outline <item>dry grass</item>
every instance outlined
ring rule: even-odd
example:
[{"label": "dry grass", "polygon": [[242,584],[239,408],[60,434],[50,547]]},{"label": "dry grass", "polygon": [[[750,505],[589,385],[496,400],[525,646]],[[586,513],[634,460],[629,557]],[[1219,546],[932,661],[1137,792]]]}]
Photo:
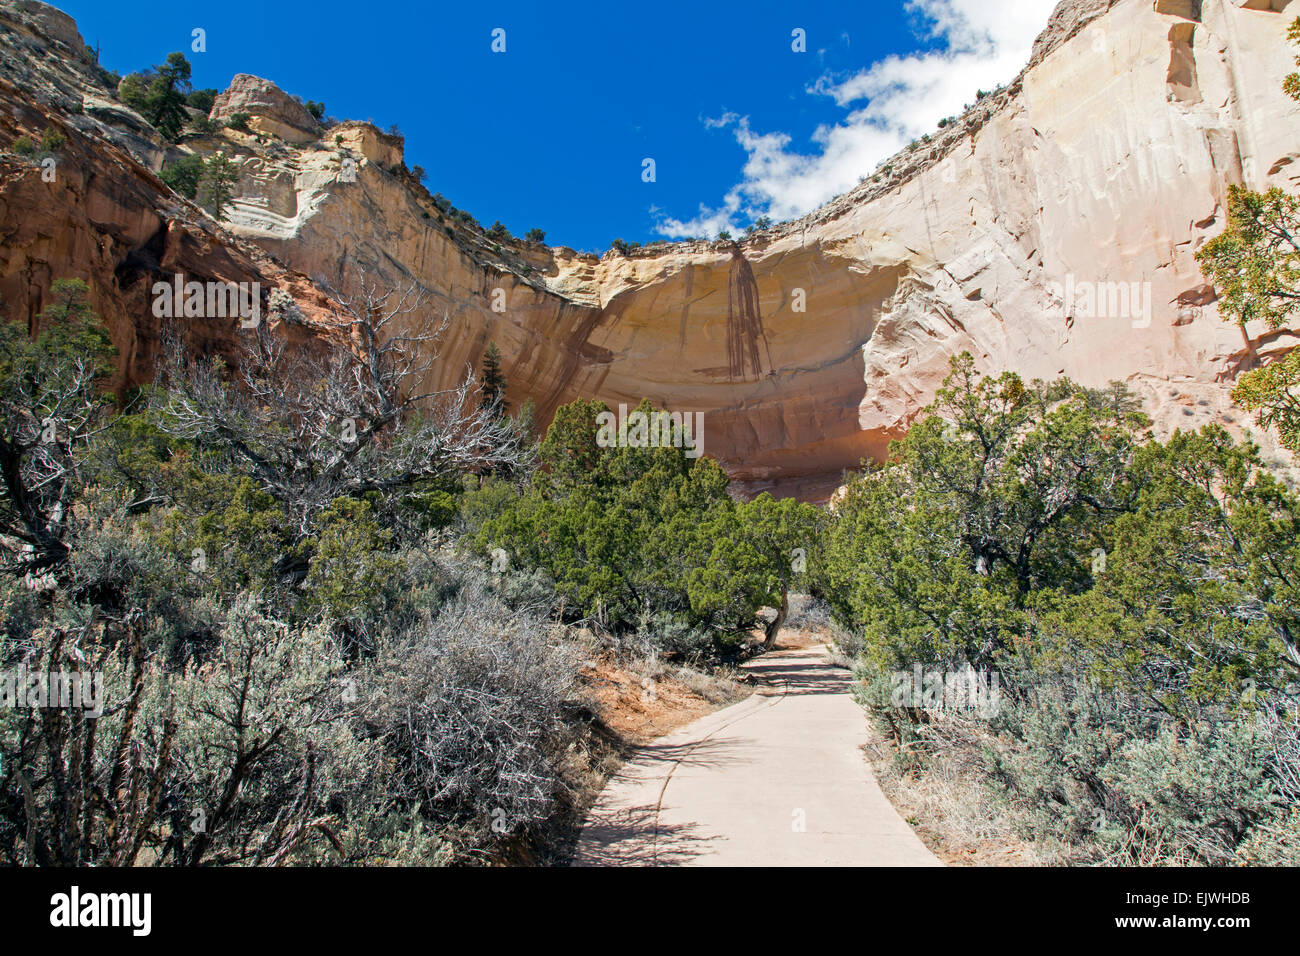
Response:
[{"label": "dry grass", "polygon": [[892,741],[874,730],[864,750],[887,797],[931,851],[949,866],[1050,866],[1070,863],[1067,850],[1025,840],[1018,832],[1016,811],[994,798],[988,791],[979,757],[985,731],[973,721],[958,717],[940,716],[932,727],[934,734],[921,772],[902,770],[898,749]]}]

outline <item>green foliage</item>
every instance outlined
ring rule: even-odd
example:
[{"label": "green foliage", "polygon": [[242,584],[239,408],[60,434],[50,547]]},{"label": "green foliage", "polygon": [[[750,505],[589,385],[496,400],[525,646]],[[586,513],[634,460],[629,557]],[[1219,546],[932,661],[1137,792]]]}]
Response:
[{"label": "green foliage", "polygon": [[205,114],[210,113],[219,91],[213,87],[191,91],[186,98],[186,105]]},{"label": "green foliage", "polygon": [[[1285,77],[1283,87],[1285,93],[1295,99],[1300,100],[1300,73],[1293,72]],[[1293,45],[1300,42],[1300,16],[1288,27],[1288,39]],[[1296,63],[1300,66],[1300,57],[1296,57]]]},{"label": "green foliage", "polygon": [[305,584],[306,608],[324,613],[334,620],[344,622],[360,631],[368,630],[371,622],[381,619],[381,611],[390,597],[401,563],[389,553],[393,537],[391,532],[380,528],[372,516],[372,507],[369,502],[351,498],[339,498],[317,518],[315,550]]},{"label": "green foliage", "polygon": [[544,230],[534,227],[527,232],[525,237],[528,242],[544,243],[546,238],[546,234]]},{"label": "green foliage", "polygon": [[[1261,195],[1235,186],[1230,187],[1227,229],[1196,253],[1206,278],[1215,284],[1220,293],[1219,314],[1245,328],[1249,322],[1260,321],[1270,329],[1283,328],[1300,310],[1300,224],[1300,200],[1275,188]],[[1246,409],[1255,412],[1261,427],[1276,429],[1286,447],[1300,454],[1300,360],[1293,354],[1282,360],[1248,372],[1240,377],[1232,397]]]},{"label": "green foliage", "polygon": [[1283,446],[1295,454],[1300,454],[1300,350],[1295,350],[1278,362],[1250,371],[1240,377],[1232,393],[1233,400],[1247,410],[1254,412],[1261,427],[1275,429]]},{"label": "green foliage", "polygon": [[[711,459],[690,457],[683,447],[635,447],[633,442],[604,448],[598,438],[603,415],[610,414],[602,403],[581,401],[559,408],[539,452],[542,468],[519,499],[496,503],[505,509],[483,520],[476,539],[485,552],[502,548],[516,565],[546,570],[572,616],[593,618],[615,631],[634,631],[646,612],[730,642],[754,626],[760,606],[780,606],[795,576],[796,548],[812,549],[816,535],[815,511],[808,506],[762,498],[748,505],[737,505],[727,493],[727,477]],[[644,401],[637,411],[650,415],[654,407]]]},{"label": "green foliage", "polygon": [[66,144],[66,136],[58,130],[52,126],[46,128],[42,133],[40,140],[36,141],[25,135],[15,139],[12,148],[15,153],[29,157],[47,156],[55,153]]},{"label": "green foliage", "polygon": [[266,594],[276,589],[284,572],[293,565],[297,543],[283,508],[268,494],[258,489],[249,478],[207,473],[182,455],[171,464],[175,481],[168,486],[168,496],[176,504],[157,526],[156,541],[174,554],[179,565],[221,593],[254,591]]},{"label": "green foliage", "polygon": [[40,143],[40,152],[45,153],[52,153],[56,152],[66,144],[66,137],[64,134],[53,127],[48,127],[43,131]]},{"label": "green foliage", "polygon": [[188,155],[169,164],[160,172],[160,178],[174,191],[192,200],[196,198],[200,182],[205,170],[204,160],[199,155]]},{"label": "green foliage", "polygon": [[1272,329],[1281,328],[1300,308],[1300,239],[1296,238],[1300,222],[1300,199],[1275,188],[1263,194],[1251,192],[1239,186],[1232,186],[1229,191],[1228,220],[1225,231],[1202,247],[1196,256],[1207,279],[1214,283],[1220,294],[1219,309],[1224,318],[1243,325],[1259,319]]},{"label": "green foliage", "polygon": [[143,72],[128,75],[118,84],[118,97],[125,104],[140,113],[167,139],[174,140],[179,137],[188,118],[185,107],[190,93],[191,66],[181,52],[172,52],[164,63]]},{"label": "green foliage", "polygon": [[226,126],[230,129],[246,133],[251,132],[250,121],[250,114],[243,112],[234,112],[226,119]]},{"label": "green foliage", "polygon": [[[1300,199],[1275,188],[1261,194],[1233,184],[1229,187],[1227,224],[1225,230],[1195,253],[1203,274],[1218,290],[1220,316],[1241,326],[1244,333],[1249,322],[1260,321],[1271,331],[1284,327],[1300,310]],[[1255,414],[1261,427],[1276,429],[1284,446],[1300,455],[1300,361],[1294,352],[1285,359],[1242,374],[1233,393],[1234,400]],[[1293,73],[1285,78],[1284,91],[1292,97],[1300,100],[1300,74]],[[1300,17],[1290,25],[1288,36],[1293,44],[1300,43]]]},{"label": "green foliage", "polygon": [[865,630],[877,664],[888,667],[924,663],[988,665],[1017,640],[1030,596],[1039,589],[1075,590],[1088,584],[1088,555],[1103,542],[1095,537],[1089,516],[1115,511],[1126,492],[1120,479],[1136,441],[1135,432],[1145,421],[1122,385],[1094,393],[1064,385],[1027,387],[1011,372],[995,378],[980,376],[966,354],[952,360],[952,371],[937,396],[932,413],[894,447],[890,463],[851,480],[828,541],[823,576],[829,599],[841,619]]},{"label": "green foliage", "polygon": [[140,73],[132,73],[122,78],[117,85],[117,96],[122,103],[143,115],[147,107],[147,83],[144,75]]},{"label": "green foliage", "polygon": [[217,152],[204,161],[202,174],[198,186],[198,197],[218,221],[224,219],[229,204],[234,194],[234,187],[238,182],[241,170],[239,164],[222,152]]},{"label": "green foliage", "polygon": [[494,416],[500,418],[507,414],[509,405],[505,397],[507,382],[501,367],[501,355],[494,342],[489,341],[483,356],[480,377],[481,400],[483,407],[491,409]]},{"label": "green foliage", "polygon": [[1300,596],[1300,503],[1262,469],[1254,448],[1234,446],[1229,436],[1215,425],[1195,435],[1176,434],[1167,445],[1149,444],[1136,453],[1128,477],[1136,495],[1105,533],[1111,542],[1105,572],[1088,592],[1042,603],[1039,645],[1058,665],[1071,660],[1103,687],[1116,688],[1164,714],[1190,722],[1208,719],[1221,710],[1233,711],[1251,698],[1275,700],[1293,677],[1300,624],[1297,601]]},{"label": "green foliage", "polygon": [[[88,390],[113,372],[112,358],[116,353],[106,330],[87,301],[90,289],[82,279],[56,279],[51,285],[49,302],[36,319],[38,334],[34,340],[28,338],[24,329],[16,323],[6,323],[0,327],[0,380],[8,395],[16,394],[10,389],[52,393],[59,387],[49,380],[74,365],[86,376],[84,385]],[[57,410],[49,405],[41,406],[50,411]]]},{"label": "green foliage", "polygon": [[[1290,698],[1300,662],[1300,501],[1263,470],[1256,448],[1237,445],[1217,425],[1158,444],[1143,433],[1146,421],[1122,385],[1094,392],[1065,382],[1025,385],[1013,375],[979,376],[969,356],[960,356],[925,419],[892,448],[891,461],[852,480],[839,500],[816,577],[840,620],[863,636],[860,699],[922,769],[933,749],[964,746],[985,762],[1000,801],[1016,809],[1029,837],[1063,843],[1085,859],[1139,863],[1228,863],[1251,832],[1271,851],[1275,819],[1295,785],[1297,761]],[[986,730],[974,731],[891,700],[891,676],[917,665],[950,673],[970,664],[999,676],[1003,700]]]}]

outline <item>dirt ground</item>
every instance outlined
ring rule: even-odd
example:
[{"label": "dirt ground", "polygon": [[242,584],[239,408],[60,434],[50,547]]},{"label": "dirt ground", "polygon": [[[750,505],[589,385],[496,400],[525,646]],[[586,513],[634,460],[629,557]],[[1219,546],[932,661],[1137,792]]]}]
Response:
[{"label": "dirt ground", "polygon": [[596,700],[601,717],[608,728],[629,745],[638,746],[646,744],[719,708],[746,697],[752,688],[722,677],[701,674],[688,682],[670,668],[654,677],[618,665],[608,658],[602,658],[582,670],[581,677]]}]

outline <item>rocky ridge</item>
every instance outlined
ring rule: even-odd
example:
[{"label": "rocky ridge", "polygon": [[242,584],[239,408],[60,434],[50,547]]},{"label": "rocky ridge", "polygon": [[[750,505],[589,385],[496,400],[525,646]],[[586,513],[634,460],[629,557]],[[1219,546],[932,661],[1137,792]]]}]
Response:
[{"label": "rocky ridge", "polygon": [[[0,291],[12,314],[35,317],[52,277],[86,277],[123,353],[124,380],[147,380],[159,333],[143,299],[144,279],[178,270],[202,279],[254,274],[299,298],[308,319],[331,309],[329,287],[346,287],[359,271],[384,283],[418,282],[451,321],[438,374],[446,385],[477,363],[489,338],[502,349],[513,404],[532,397],[543,421],[562,403],[581,396],[705,413],[706,447],[744,487],[823,499],[862,457],[880,457],[930,399],[953,353],[969,349],[989,372],[1012,368],[1028,378],[1067,375],[1092,386],[1123,379],[1142,392],[1161,432],[1217,420],[1239,433],[1248,422],[1227,400],[1235,375],[1300,343],[1300,330],[1242,332],[1220,320],[1192,255],[1221,228],[1228,184],[1297,189],[1300,106],[1281,94],[1280,78],[1292,68],[1286,0],[1068,0],[1059,6],[1023,74],[925,142],[865,174],[862,185],[808,215],[733,243],[655,243],[631,254],[585,255],[564,247],[500,240],[441,208],[405,166],[400,139],[356,121],[325,128],[272,83],[241,73],[219,99],[212,116],[249,113],[250,133],[225,130],[168,147],[101,86],[70,19],[32,0],[0,2],[0,147],[53,123],[70,135],[57,184],[43,183],[34,165],[7,152],[0,159],[5,239],[0,245]],[[229,224],[220,225],[161,185],[155,172],[180,153],[221,148],[236,158],[243,170]],[[215,328],[200,336],[215,350],[229,347],[229,331]],[[1257,434],[1270,458],[1284,460],[1264,435]],[[35,58],[33,42],[58,55]]]}]

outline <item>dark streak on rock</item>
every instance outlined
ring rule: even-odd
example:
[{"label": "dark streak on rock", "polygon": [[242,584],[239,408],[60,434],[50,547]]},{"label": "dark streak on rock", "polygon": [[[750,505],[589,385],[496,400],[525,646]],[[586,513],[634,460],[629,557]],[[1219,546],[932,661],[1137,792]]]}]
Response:
[{"label": "dark streak on rock", "polygon": [[773,367],[770,350],[763,327],[757,283],[751,266],[738,246],[733,248],[730,273],[727,327],[729,374],[730,379],[756,380],[762,377],[762,364],[759,349],[760,338],[766,351],[769,370]]}]

